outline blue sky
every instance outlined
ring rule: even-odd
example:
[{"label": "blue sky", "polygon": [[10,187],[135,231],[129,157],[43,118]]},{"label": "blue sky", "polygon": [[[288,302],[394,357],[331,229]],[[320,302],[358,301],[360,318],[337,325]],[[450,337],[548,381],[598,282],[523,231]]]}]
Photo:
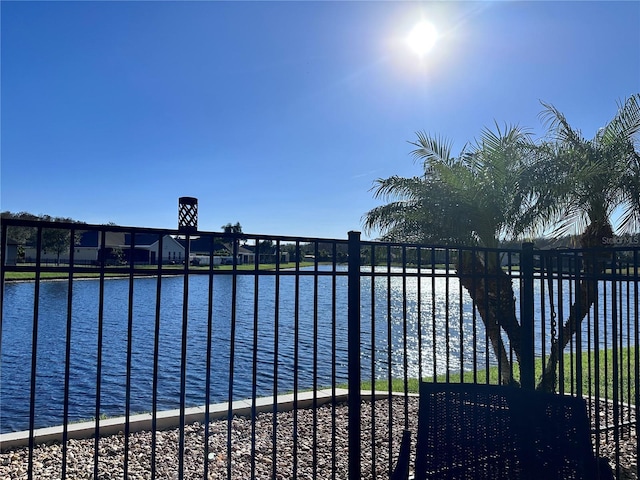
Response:
[{"label": "blue sky", "polygon": [[[540,101],[552,103],[588,138],[614,116],[618,102],[640,90],[640,2],[151,2],[1,2],[1,209],[69,217],[91,223],[176,228],[179,196],[198,197],[200,230],[218,231],[223,224],[240,222],[247,233],[346,238],[348,230],[361,230],[363,214],[378,204],[370,190],[375,178],[420,173],[409,152],[417,130],[452,139],[455,153],[494,122],[520,125],[541,136]],[[420,58],[405,45],[405,36],[420,19],[429,20],[441,35],[432,50]]]}]

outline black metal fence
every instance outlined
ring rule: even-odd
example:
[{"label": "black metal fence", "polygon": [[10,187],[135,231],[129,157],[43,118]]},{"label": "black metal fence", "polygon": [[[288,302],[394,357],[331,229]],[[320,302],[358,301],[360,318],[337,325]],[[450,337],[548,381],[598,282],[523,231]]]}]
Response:
[{"label": "black metal fence", "polygon": [[355,231],[345,240],[201,232],[186,235],[180,231],[8,220],[2,224],[0,423],[2,437],[0,477],[19,478],[126,478],[137,475],[148,478],[387,478],[395,463],[403,429],[416,429],[417,378],[451,382],[518,383],[524,388],[540,388],[550,381],[556,392],[588,397],[595,450],[609,457],[619,477],[637,478],[638,345],[640,252],[637,245],[607,246],[599,251],[535,250],[531,244],[504,250],[452,248],[361,241]]}]

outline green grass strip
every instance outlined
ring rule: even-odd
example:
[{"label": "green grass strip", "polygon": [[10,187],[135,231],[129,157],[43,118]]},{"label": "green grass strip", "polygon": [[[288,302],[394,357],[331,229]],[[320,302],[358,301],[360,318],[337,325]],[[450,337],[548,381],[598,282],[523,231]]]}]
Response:
[{"label": "green grass strip", "polygon": [[[562,365],[563,369],[562,381],[564,393],[578,393],[578,387],[576,382],[577,372],[577,359],[581,358],[582,374],[582,396],[598,396],[604,399],[614,400],[614,389],[617,384],[617,400],[632,404],[635,398],[636,386],[634,380],[634,366],[636,351],[634,347],[618,349],[617,354],[617,362],[618,376],[614,378],[614,353],[612,349],[598,351],[598,365],[596,370],[596,355],[594,351],[582,353],[581,357],[569,353],[564,354]],[[488,371],[487,381],[487,370],[478,370],[474,378],[474,371],[464,372],[461,378],[460,373],[451,373],[447,376],[443,374],[436,377],[437,382],[466,383],[476,382],[483,383],[498,384],[498,367],[491,367]],[[405,379],[392,379],[391,392],[405,392]],[[417,393],[419,384],[418,378],[411,378],[406,381],[408,393]],[[375,390],[388,391],[388,379],[380,379],[375,382]],[[536,361],[536,380],[542,375],[542,361],[539,357]],[[372,381],[365,381],[361,383],[364,390],[371,390]],[[519,373],[517,368],[513,376],[519,381]],[[433,381],[433,377],[425,377],[424,381]]]},{"label": "green grass strip", "polygon": [[[15,272],[5,272],[5,281],[31,281],[35,280],[35,272],[31,271]],[[40,276],[41,280],[68,280],[68,272],[41,272]],[[156,275],[158,267],[153,265],[135,266],[134,275],[138,276],[143,275]],[[292,262],[287,263],[281,263],[279,266],[280,270],[310,267],[316,265],[312,262],[300,262],[299,264]],[[73,279],[92,278],[100,278],[99,267],[96,267],[96,272],[77,272],[73,274]],[[184,273],[184,265],[167,265],[162,267],[163,272],[171,271],[175,271],[175,276]],[[129,273],[118,273],[110,272],[110,267],[105,267],[105,277],[127,277]],[[255,271],[256,269],[254,264],[235,265],[237,271]],[[221,265],[212,267],[214,271],[233,271],[234,265]],[[190,266],[189,272],[201,272],[210,270],[210,266]],[[258,264],[258,270],[276,270],[276,264]],[[120,266],[119,269],[128,268],[127,266]]]}]

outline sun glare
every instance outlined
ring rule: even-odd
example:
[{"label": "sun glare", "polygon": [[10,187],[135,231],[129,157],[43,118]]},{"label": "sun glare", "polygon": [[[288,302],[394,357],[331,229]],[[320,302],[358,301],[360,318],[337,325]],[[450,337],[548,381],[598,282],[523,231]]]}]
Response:
[{"label": "sun glare", "polygon": [[430,22],[424,21],[420,21],[410,32],[406,38],[406,42],[410,49],[418,55],[423,56],[431,50],[435,44],[438,38],[438,33],[435,27]]}]

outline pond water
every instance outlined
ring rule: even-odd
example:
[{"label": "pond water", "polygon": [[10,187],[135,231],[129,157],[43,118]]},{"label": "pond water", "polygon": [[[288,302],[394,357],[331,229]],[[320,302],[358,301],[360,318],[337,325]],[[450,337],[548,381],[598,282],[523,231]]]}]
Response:
[{"label": "pond water", "polygon": [[[100,415],[123,415],[128,401],[131,413],[150,411],[155,390],[158,410],[179,408],[182,364],[183,300],[184,279],[180,276],[162,278],[160,284],[155,277],[133,279],[131,310],[129,306],[130,279],[90,280],[74,281],[69,306],[69,283],[64,281],[47,281],[40,284],[35,365],[35,428],[59,424],[63,422],[66,368],[69,372],[69,418],[73,421],[95,418],[98,375],[100,379]],[[210,334],[209,403],[267,395],[347,383],[347,277],[343,275],[320,276],[270,275],[238,275],[235,284],[232,275],[214,275],[211,291],[208,275],[189,276],[186,369],[186,406],[206,404],[208,338]],[[484,366],[493,357],[486,350],[481,318],[474,316],[469,296],[462,291],[456,278],[380,277],[374,283],[366,276],[361,279],[361,358],[363,379],[401,377],[406,369],[409,377]],[[33,282],[5,284],[1,343],[0,424],[2,433],[29,428],[35,286]],[[68,366],[65,360],[67,353],[67,317],[71,316]],[[154,354],[157,342],[157,382],[154,386]],[[101,287],[104,291],[102,313],[99,302]],[[127,362],[132,366],[127,376]]]}]

